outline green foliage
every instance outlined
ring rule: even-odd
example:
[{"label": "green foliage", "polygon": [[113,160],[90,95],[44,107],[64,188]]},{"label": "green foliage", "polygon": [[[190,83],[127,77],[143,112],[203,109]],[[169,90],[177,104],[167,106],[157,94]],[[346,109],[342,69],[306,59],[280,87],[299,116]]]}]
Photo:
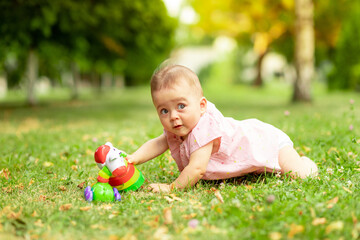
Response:
[{"label": "green foliage", "polygon": [[333,68],[329,78],[329,89],[353,89],[360,90],[360,43],[358,39],[360,39],[360,24],[359,20],[360,8],[360,3],[356,2],[353,6],[346,19],[343,24],[334,59]]},{"label": "green foliage", "polygon": [[[312,158],[318,165],[321,174],[315,179],[295,180],[272,174],[250,175],[221,182],[201,181],[195,188],[185,191],[175,191],[174,195],[149,193],[145,186],[152,182],[172,182],[178,175],[177,166],[167,153],[138,167],[147,180],[142,190],[122,194],[122,201],[117,203],[87,203],[83,197],[83,190],[77,186],[85,181],[84,187],[95,182],[98,170],[93,158],[95,148],[109,140],[119,148],[131,153],[147,140],[162,133],[162,129],[152,105],[148,88],[134,88],[124,91],[109,91],[105,98],[95,98],[83,95],[81,100],[74,102],[63,102],[67,94],[54,99],[58,93],[54,92],[36,108],[23,108],[21,100],[7,99],[0,106],[0,187],[0,239],[30,238],[34,239],[134,239],[280,239],[341,239],[358,239],[360,231],[359,185],[360,181],[359,174],[360,130],[358,124],[360,117],[359,107],[360,97],[354,93],[334,93],[327,95],[317,89],[314,93],[315,104],[311,105],[289,105],[288,100],[292,90],[274,85],[258,90],[242,86],[220,86],[216,88],[203,88],[207,98],[216,104],[225,116],[241,119],[255,117],[278,127],[290,135],[298,151]],[[223,205],[218,201],[213,190],[218,188],[224,201]],[[173,218],[169,222],[169,212]]]},{"label": "green foliage", "polygon": [[[64,69],[69,69],[72,62],[77,62],[82,72],[94,72],[98,73],[111,72],[117,74],[123,74],[131,79],[126,83],[134,85],[145,82],[152,73],[153,69],[167,56],[173,44],[173,33],[175,26],[175,21],[168,16],[164,4],[161,0],[151,1],[132,0],[118,1],[114,0],[94,1],[55,0],[51,1],[42,0],[28,1],[12,1],[0,0],[0,35],[4,37],[0,38],[0,49],[5,53],[19,49],[24,52],[34,49],[38,51],[41,61],[46,62],[54,70],[58,69],[60,64]],[[42,73],[46,73],[47,68],[43,67]],[[140,66],[143,71],[138,71]]]}]

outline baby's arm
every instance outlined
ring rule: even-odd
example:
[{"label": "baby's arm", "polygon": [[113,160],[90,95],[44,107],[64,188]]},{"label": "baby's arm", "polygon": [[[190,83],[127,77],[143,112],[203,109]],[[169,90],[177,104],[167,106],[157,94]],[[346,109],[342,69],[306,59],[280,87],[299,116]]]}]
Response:
[{"label": "baby's arm", "polygon": [[202,178],[206,171],[209,160],[212,152],[213,146],[213,142],[211,142],[206,145],[193,152],[190,157],[189,163],[183,170],[177,179],[170,185],[166,184],[160,184],[156,183],[149,185],[153,192],[169,192],[173,187],[181,189],[193,186]]},{"label": "baby's arm", "polygon": [[288,173],[290,172],[291,177],[301,177],[299,178],[313,177],[317,175],[318,173],[318,169],[316,164],[310,159],[306,157],[305,156],[301,157],[299,155],[293,147],[289,146],[282,148],[279,153],[279,164],[281,168],[281,172],[284,173]]},{"label": "baby's arm", "polygon": [[165,152],[168,148],[166,137],[164,134],[163,134],[158,137],[150,140],[148,141],[144,144],[136,151],[132,154],[127,156],[128,163],[129,162],[135,164],[135,165],[143,163],[148,161],[160,155]]}]

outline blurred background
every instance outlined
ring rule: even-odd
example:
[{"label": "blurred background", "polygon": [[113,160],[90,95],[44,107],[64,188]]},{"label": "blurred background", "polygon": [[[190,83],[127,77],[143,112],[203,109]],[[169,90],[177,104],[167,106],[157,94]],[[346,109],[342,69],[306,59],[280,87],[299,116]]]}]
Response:
[{"label": "blurred background", "polygon": [[275,84],[292,89],[292,101],[313,101],[312,85],[319,84],[330,90],[360,91],[360,0],[334,0],[322,1],[300,0],[151,0],[104,0],[100,1],[86,0],[0,0],[0,102],[7,99],[20,100],[30,105],[36,105],[40,96],[59,91],[68,99],[78,99],[85,92],[100,94],[109,89],[119,88],[124,89],[136,86],[148,85],[151,76],[155,68],[165,60],[171,58],[171,62],[186,65],[197,73],[203,85],[216,87],[220,85],[249,85],[259,88],[265,88],[269,85]]}]

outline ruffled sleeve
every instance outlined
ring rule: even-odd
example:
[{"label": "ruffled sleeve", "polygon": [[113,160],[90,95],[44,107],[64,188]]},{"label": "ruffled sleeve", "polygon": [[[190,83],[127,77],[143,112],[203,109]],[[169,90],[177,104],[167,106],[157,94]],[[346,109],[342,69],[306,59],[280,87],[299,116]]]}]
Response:
[{"label": "ruffled sleeve", "polygon": [[[220,141],[219,147],[220,147],[222,134],[219,128],[219,124],[213,116],[207,112],[200,118],[200,119],[198,123],[194,128],[186,140],[188,148],[189,155],[190,155],[195,151],[200,148],[215,140],[215,139],[219,139]],[[214,149],[216,150],[212,152],[217,152],[218,150],[219,149]]]}]

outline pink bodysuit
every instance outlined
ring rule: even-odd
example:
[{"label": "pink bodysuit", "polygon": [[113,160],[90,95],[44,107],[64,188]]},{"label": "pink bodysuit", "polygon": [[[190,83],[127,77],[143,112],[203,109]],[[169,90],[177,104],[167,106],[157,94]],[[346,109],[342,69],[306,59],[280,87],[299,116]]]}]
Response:
[{"label": "pink bodysuit", "polygon": [[181,171],[188,165],[191,153],[204,146],[215,139],[219,139],[220,143],[219,149],[212,153],[207,168],[206,172],[202,179],[208,180],[223,179],[240,176],[251,172],[268,170],[266,171],[279,171],[280,167],[278,161],[279,150],[286,146],[293,146],[293,143],[285,133],[271,125],[260,121],[256,119],[252,119],[240,121],[225,117],[221,113],[212,103],[208,102],[206,111],[197,124],[184,141],[179,136],[164,130],[173,159],[174,158],[179,169]]}]

